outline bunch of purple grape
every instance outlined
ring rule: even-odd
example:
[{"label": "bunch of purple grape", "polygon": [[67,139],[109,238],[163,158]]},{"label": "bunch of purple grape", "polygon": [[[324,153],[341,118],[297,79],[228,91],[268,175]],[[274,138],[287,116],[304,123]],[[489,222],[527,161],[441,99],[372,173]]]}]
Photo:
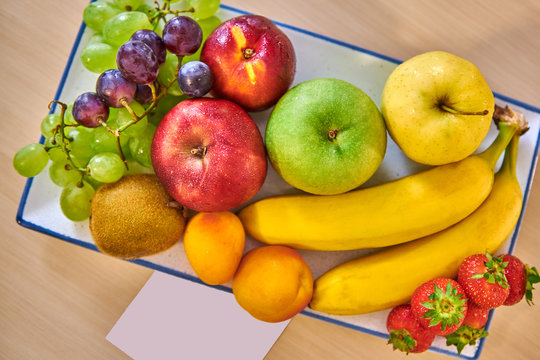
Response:
[{"label": "bunch of purple grape", "polygon": [[[128,172],[139,172],[151,167],[150,148],[156,126],[166,112],[185,97],[178,97],[180,90],[186,97],[202,97],[211,90],[213,78],[207,65],[197,60],[185,61],[197,58],[202,42],[220,22],[213,14],[214,10],[206,12],[206,18],[201,21],[185,16],[176,16],[168,20],[161,17],[166,22],[161,36],[140,22],[130,38],[119,46],[116,55],[116,67],[101,72],[96,83],[96,91],[80,94],[70,106],[53,100],[62,107],[60,114],[51,112],[41,123],[41,130],[46,140],[44,144],[30,144],[18,150],[13,160],[14,168],[23,176],[32,177],[40,173],[47,165],[50,159],[49,175],[54,184],[63,187],[60,199],[60,207],[67,218],[74,221],[80,221],[88,218],[91,199],[96,188],[104,183],[117,181]],[[120,13],[108,19],[103,26],[103,37],[113,43],[116,28],[109,24],[124,21],[125,27],[139,17],[134,10]],[[89,5],[96,18],[103,18],[103,12],[108,10],[109,3],[101,4],[99,0]],[[151,11],[159,11],[159,7],[148,10],[148,24]],[[162,9],[169,10],[171,5],[166,3]],[[99,48],[105,48],[108,44],[100,44]],[[86,24],[98,24],[88,20]],[[203,25],[205,35],[199,24]]]},{"label": "bunch of purple grape", "polygon": [[[119,108],[125,107],[129,109],[129,104],[135,99],[141,104],[155,103],[157,99],[156,92],[160,90],[155,84],[159,71],[160,66],[166,62],[167,50],[180,58],[194,54],[201,47],[202,37],[202,29],[195,20],[185,16],[177,16],[168,21],[163,31],[163,38],[153,31],[145,29],[138,30],[131,37],[129,41],[121,45],[117,53],[117,69],[110,69],[103,72],[97,80],[95,93],[86,93],[80,96],[75,100],[73,108],[73,117],[79,124],[89,127],[98,127],[106,122],[108,113],[108,107]],[[191,97],[201,97],[207,94],[211,89],[213,80],[212,73],[207,65],[199,61],[192,61],[180,66],[177,79],[179,86],[183,93]],[[139,120],[139,116],[134,116],[132,124]],[[173,84],[166,84],[166,89]]]}]

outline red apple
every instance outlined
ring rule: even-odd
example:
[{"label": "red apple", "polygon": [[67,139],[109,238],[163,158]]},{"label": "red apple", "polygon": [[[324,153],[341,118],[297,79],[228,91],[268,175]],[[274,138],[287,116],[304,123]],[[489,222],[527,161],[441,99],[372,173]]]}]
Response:
[{"label": "red apple", "polygon": [[230,210],[246,202],[256,194],[262,185],[266,176],[267,164],[265,149],[260,132],[248,113],[235,103],[223,99],[201,98],[182,101],[165,115],[156,129],[151,149],[152,163],[156,174],[169,194],[182,205],[192,210],[209,212]]},{"label": "red apple", "polygon": [[249,111],[259,111],[270,107],[275,104],[290,86],[294,78],[296,67],[296,58],[293,46],[288,37],[270,20],[262,16],[254,15],[243,15],[231,19],[223,23],[212,32],[205,42],[201,54],[201,60],[210,67],[214,76],[214,83],[211,91],[215,96],[225,98],[235,102]]}]

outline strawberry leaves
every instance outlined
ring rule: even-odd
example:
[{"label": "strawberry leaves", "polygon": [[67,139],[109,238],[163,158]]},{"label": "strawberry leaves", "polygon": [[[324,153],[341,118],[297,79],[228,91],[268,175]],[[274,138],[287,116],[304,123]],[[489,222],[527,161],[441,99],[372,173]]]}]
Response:
[{"label": "strawberry leaves", "polygon": [[503,256],[497,257],[493,257],[487,251],[485,255],[487,259],[484,263],[486,270],[484,273],[476,273],[469,278],[474,279],[479,279],[484,278],[488,283],[493,284],[499,284],[503,288],[508,288],[509,286],[505,274],[504,269],[509,263],[503,260]]},{"label": "strawberry leaves", "polygon": [[464,304],[468,301],[457,294],[457,287],[453,287],[451,282],[447,282],[445,291],[442,290],[437,284],[433,283],[433,291],[429,296],[430,301],[422,302],[421,305],[428,309],[422,316],[424,318],[430,319],[429,326],[434,326],[440,323],[443,331],[452,326],[459,324],[464,317]]},{"label": "strawberry leaves", "polygon": [[508,265],[507,261],[503,260],[503,257],[493,257],[488,253],[484,254],[475,254],[470,256],[463,260],[458,270],[458,282],[464,289],[466,294],[470,301],[480,308],[487,309],[495,308],[503,304],[508,297],[510,292],[510,287],[505,273],[505,269]]},{"label": "strawberry leaves", "polygon": [[437,335],[446,335],[456,330],[462,324],[467,312],[467,298],[462,287],[456,281],[446,278],[436,278],[423,284],[416,289],[411,298],[411,307],[413,312],[422,326]]},{"label": "strawberry leaves", "polygon": [[409,333],[406,329],[402,329],[398,330],[393,330],[389,332],[389,339],[388,344],[393,344],[393,350],[399,350],[406,353],[407,355],[416,348],[417,342]]},{"label": "strawberry leaves", "polygon": [[467,325],[464,325],[459,328],[452,334],[446,335],[446,345],[449,346],[454,345],[457,347],[458,355],[460,355],[463,348],[467,345],[475,345],[477,340],[483,337],[487,337],[488,334],[483,328],[481,329],[474,328]]},{"label": "strawberry leaves", "polygon": [[532,302],[533,295],[532,290],[533,292],[534,288],[533,284],[538,283],[540,282],[540,277],[536,268],[534,267],[530,267],[527,265],[525,266],[526,278],[526,284],[525,297],[528,305],[534,305],[533,300]]}]

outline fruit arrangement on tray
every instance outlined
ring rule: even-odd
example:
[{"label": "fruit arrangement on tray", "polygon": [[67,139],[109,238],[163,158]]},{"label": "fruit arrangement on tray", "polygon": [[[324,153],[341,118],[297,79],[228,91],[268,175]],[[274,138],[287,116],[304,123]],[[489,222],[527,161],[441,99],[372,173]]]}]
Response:
[{"label": "fruit arrangement on tray", "polygon": [[[538,272],[510,254],[495,256],[518,222],[523,196],[515,174],[519,140],[529,127],[522,113],[495,105],[493,93],[477,68],[467,60],[446,52],[435,51],[417,55],[393,69],[384,86],[379,107],[361,88],[339,78],[313,78],[293,86],[297,58],[292,41],[271,20],[259,15],[241,15],[222,22],[215,15],[219,0],[195,0],[146,3],[141,0],[99,0],[88,4],[82,19],[95,32],[79,57],[84,68],[98,75],[95,91],[83,92],[70,105],[55,99],[40,126],[46,142],[26,145],[16,153],[12,164],[21,175],[32,178],[47,168],[52,182],[63,188],[59,200],[63,215],[75,222],[87,220],[92,237],[100,252],[120,258],[135,259],[162,253],[181,241],[190,266],[201,281],[212,286],[232,283],[232,291],[239,305],[260,321],[275,322],[287,320],[307,307],[325,314],[358,315],[391,308],[387,321],[388,338],[395,348],[408,353],[428,350],[436,336],[445,336],[448,345],[456,345],[459,351],[487,334],[484,330],[488,309],[517,303],[525,296],[531,304],[533,284],[540,281]],[[425,170],[374,186],[363,186],[381,166],[387,147],[387,134],[410,160],[427,166]],[[298,250],[342,251],[378,248],[372,253],[338,264],[316,278]],[[298,192],[254,200],[267,177],[268,165]],[[263,136],[250,114],[271,109]],[[495,119],[499,134],[486,150],[477,152]],[[259,241],[261,246],[245,251],[246,234]],[[505,153],[501,168],[495,166]]]}]

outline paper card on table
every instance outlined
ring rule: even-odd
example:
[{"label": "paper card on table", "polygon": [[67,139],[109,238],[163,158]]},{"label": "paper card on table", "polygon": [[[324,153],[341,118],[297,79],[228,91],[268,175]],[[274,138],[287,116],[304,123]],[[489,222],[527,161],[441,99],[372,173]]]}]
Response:
[{"label": "paper card on table", "polygon": [[287,325],[288,321],[277,323],[266,323],[255,319],[239,306],[231,293],[219,290],[160,272],[155,272],[117,322],[107,336],[109,341],[135,360],[156,359],[188,359],[192,360],[207,359],[233,358],[238,360],[247,359],[262,359],[270,349]]}]

